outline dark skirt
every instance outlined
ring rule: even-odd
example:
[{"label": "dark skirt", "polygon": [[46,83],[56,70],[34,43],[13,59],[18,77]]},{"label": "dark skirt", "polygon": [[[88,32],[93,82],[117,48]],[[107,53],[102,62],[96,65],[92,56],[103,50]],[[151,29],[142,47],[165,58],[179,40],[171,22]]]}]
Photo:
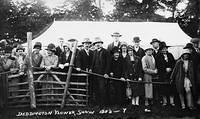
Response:
[{"label": "dark skirt", "polygon": [[[160,95],[165,96],[174,96],[176,92],[175,84],[173,83],[171,84],[158,84],[159,89],[158,87],[159,93]],[[166,83],[170,83],[170,74],[163,74],[159,76],[159,80],[158,81],[162,83],[162,82]]]},{"label": "dark skirt", "polygon": [[[140,96],[144,96],[144,87],[143,83],[130,83],[130,86],[132,90],[132,97]],[[132,79],[134,81],[138,81],[138,79],[136,79],[133,77],[129,78]]]}]

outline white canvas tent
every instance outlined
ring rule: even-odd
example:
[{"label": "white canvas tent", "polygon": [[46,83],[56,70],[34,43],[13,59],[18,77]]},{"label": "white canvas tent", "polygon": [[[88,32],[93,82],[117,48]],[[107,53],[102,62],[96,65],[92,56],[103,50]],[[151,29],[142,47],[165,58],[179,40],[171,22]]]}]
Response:
[{"label": "white canvas tent", "polygon": [[[104,42],[104,47],[108,47],[106,46],[113,41],[112,40],[111,34],[114,32],[118,32],[123,35],[120,39],[121,41],[125,41],[130,44],[132,44],[132,40],[134,36],[139,36],[142,41],[141,42],[141,46],[145,48],[150,46],[149,42],[150,43],[153,38],[157,38],[162,41],[166,41],[167,45],[173,46],[182,45],[182,46],[189,42],[191,38],[182,31],[179,26],[178,23],[174,23],[152,22],[99,22],[79,21],[54,21],[54,23],[42,34],[38,37],[34,39],[32,45],[36,42],[42,42],[42,43],[44,47],[48,45],[50,43],[58,44],[58,39],[62,37],[63,38],[67,41],[69,39],[74,38],[81,42],[83,38],[90,38],[92,41],[96,36],[101,37]],[[24,46],[28,45],[25,42]]]}]

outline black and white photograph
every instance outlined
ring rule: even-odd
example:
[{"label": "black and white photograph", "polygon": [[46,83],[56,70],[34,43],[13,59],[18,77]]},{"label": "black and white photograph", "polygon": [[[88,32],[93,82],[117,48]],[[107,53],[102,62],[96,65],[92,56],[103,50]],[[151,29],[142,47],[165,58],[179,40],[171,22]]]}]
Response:
[{"label": "black and white photograph", "polygon": [[200,119],[200,0],[0,0],[0,119]]}]

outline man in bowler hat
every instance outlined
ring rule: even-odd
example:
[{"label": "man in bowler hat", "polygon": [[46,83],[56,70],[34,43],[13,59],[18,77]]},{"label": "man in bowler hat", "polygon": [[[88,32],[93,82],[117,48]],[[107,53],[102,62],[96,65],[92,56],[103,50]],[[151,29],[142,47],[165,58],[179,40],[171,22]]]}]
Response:
[{"label": "man in bowler hat", "polygon": [[140,47],[140,41],[141,41],[139,37],[134,37],[133,40],[134,45],[133,46],[133,50],[135,55],[141,58],[145,55],[144,49]]}]

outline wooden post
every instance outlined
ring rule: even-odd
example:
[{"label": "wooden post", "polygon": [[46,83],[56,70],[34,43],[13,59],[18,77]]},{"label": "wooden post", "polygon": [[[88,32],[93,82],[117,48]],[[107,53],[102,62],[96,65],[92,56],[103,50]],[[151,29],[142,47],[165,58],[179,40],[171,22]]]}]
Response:
[{"label": "wooden post", "polygon": [[35,95],[34,84],[33,80],[34,80],[33,76],[32,61],[32,55],[31,57],[32,51],[32,32],[27,32],[27,36],[28,48],[28,65],[29,63],[27,72],[28,80],[29,87],[30,97],[30,107],[32,108],[36,108],[36,102]]},{"label": "wooden post", "polygon": [[76,54],[77,46],[77,42],[79,41],[75,41],[75,47],[74,45],[72,56],[70,62],[70,66],[68,70],[67,79],[66,80],[65,87],[63,95],[62,103],[61,104],[61,108],[63,108],[65,104],[65,100],[68,89],[71,76],[73,67],[71,66],[73,66]]}]

